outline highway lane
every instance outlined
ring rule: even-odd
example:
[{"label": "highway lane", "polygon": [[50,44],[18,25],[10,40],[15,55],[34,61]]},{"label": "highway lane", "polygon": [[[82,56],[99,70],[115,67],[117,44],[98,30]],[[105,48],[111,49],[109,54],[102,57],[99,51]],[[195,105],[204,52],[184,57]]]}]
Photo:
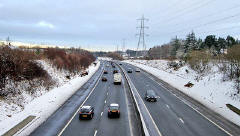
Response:
[{"label": "highway lane", "polygon": [[90,94],[100,76],[102,72],[103,67],[103,63],[101,61],[101,64],[99,68],[96,72],[82,87],[77,90],[75,94],[74,94],[58,109],[44,122],[29,135],[34,136],[53,136],[58,135],[58,134],[66,124],[78,108],[84,101],[86,97]]},{"label": "highway lane", "polygon": [[[144,101],[149,111],[157,126],[161,133],[165,136],[193,136],[223,136],[227,135],[226,133],[202,116],[194,110],[188,106],[164,88],[155,82],[148,76],[141,71],[139,74],[134,71],[132,73],[128,73],[129,76],[139,93],[144,100],[145,91],[149,89],[155,90],[160,97],[157,103],[151,103]],[[126,70],[130,67],[134,70],[137,68],[134,66],[123,63],[122,67]]]},{"label": "highway lane", "polygon": [[[93,135],[106,136],[110,136],[114,135],[119,136],[139,135],[139,134],[134,133],[133,135],[132,132],[137,132],[137,130],[130,130],[130,127],[131,128],[135,129],[136,128],[131,126],[137,126],[136,121],[131,122],[129,117],[129,112],[134,112],[133,110],[128,111],[128,104],[126,98],[126,92],[128,88],[126,88],[125,84],[119,85],[114,85],[113,82],[113,76],[112,72],[113,70],[110,64],[110,67],[106,67],[108,74],[103,74],[107,77],[108,81],[104,82],[100,81],[93,92],[87,100],[84,105],[90,105],[95,107],[94,118],[91,120],[79,120],[78,118],[78,114],[75,116],[71,122],[62,133],[63,136],[70,136],[68,135],[75,136],[84,135],[88,136]],[[109,119],[107,116],[107,112],[108,106],[111,103],[118,103],[120,106],[120,111],[121,115],[120,118],[113,119]],[[124,78],[122,82],[126,82]]]}]

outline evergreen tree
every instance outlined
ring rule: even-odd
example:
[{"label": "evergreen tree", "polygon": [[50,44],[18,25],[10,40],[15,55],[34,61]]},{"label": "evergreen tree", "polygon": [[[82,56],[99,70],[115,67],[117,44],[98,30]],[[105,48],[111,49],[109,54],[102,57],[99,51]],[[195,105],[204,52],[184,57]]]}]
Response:
[{"label": "evergreen tree", "polygon": [[178,37],[177,39],[177,35],[175,39],[174,38],[172,42],[173,44],[172,45],[173,47],[171,51],[171,56],[176,56],[177,51],[180,47],[180,43]]},{"label": "evergreen tree", "polygon": [[236,44],[236,43],[235,39],[231,36],[227,36],[226,40],[227,42],[227,46],[230,47],[231,47]]},{"label": "evergreen tree", "polygon": [[217,43],[216,41],[217,41],[215,37],[215,35],[210,35],[206,37],[204,42],[205,46],[206,46],[210,49],[212,48],[210,47],[215,47]]},{"label": "evergreen tree", "polygon": [[197,41],[197,49],[203,49],[204,47],[204,46],[203,42],[201,38],[200,37]]},{"label": "evergreen tree", "polygon": [[184,52],[186,53],[190,50],[198,49],[197,48],[197,41],[195,35],[196,34],[192,31],[189,35],[188,33],[184,46]]},{"label": "evergreen tree", "polygon": [[218,47],[219,47],[217,51],[218,51],[219,54],[221,49],[226,49],[227,45],[227,43],[225,39],[220,37],[219,36],[217,43],[218,43]]}]

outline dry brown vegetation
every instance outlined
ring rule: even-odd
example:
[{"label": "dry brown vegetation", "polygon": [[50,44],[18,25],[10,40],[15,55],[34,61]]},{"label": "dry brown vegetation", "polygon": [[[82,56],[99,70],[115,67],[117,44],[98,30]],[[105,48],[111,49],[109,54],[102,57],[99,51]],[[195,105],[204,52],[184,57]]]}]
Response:
[{"label": "dry brown vegetation", "polygon": [[211,56],[207,51],[203,50],[201,51],[192,51],[187,57],[187,61],[191,68],[199,73],[203,73],[208,67],[208,63],[211,57]]},{"label": "dry brown vegetation", "polygon": [[115,52],[110,52],[112,53],[108,53],[107,56],[108,57],[112,58],[114,60],[123,60],[123,57],[117,53]]},{"label": "dry brown vegetation", "polygon": [[76,50],[67,50],[67,51],[63,49],[55,48],[49,48],[44,51],[44,56],[48,59],[53,62],[53,65],[57,67],[59,69],[64,69],[70,71],[68,72],[76,73],[80,72],[82,69],[86,69],[94,60],[95,62],[95,57],[90,53],[86,51],[80,49]]},{"label": "dry brown vegetation", "polygon": [[[76,74],[82,70],[87,68],[94,60],[95,62],[95,57],[90,53],[84,50],[78,49],[62,49],[56,48],[40,49],[36,49],[18,48],[14,48],[10,46],[1,46],[0,49],[0,96],[5,96],[9,93],[14,93],[15,89],[11,89],[12,91],[8,91],[4,90],[6,83],[10,81],[20,82],[25,80],[32,84],[31,85],[36,87],[35,80],[37,79],[44,87],[48,88],[54,84],[47,72],[35,61],[44,58],[50,60],[53,64],[55,66],[59,69],[63,69],[75,74]],[[32,94],[31,90],[35,89],[29,89]]]},{"label": "dry brown vegetation", "polygon": [[24,51],[20,49],[11,49],[11,48],[7,46],[2,46],[4,47],[0,47],[0,95],[6,95],[2,90],[5,86],[6,80],[12,80],[18,82],[22,81],[23,80],[31,80],[37,78],[42,78],[49,79],[49,76],[46,71],[41,68],[34,60],[35,60],[39,57],[32,51]]}]

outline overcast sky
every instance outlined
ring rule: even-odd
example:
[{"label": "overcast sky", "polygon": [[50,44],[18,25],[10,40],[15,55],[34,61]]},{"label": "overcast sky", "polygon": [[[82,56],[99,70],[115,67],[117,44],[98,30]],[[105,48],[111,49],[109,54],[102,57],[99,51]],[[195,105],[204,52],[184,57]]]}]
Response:
[{"label": "overcast sky", "polygon": [[188,33],[193,30],[197,37],[203,37],[209,34],[213,34],[224,37],[228,34],[238,38],[240,34],[240,0],[117,0],[31,0],[0,0],[0,39],[4,39],[8,36],[14,41],[19,41],[37,43],[44,43],[73,46],[77,47],[88,48],[92,50],[112,50],[116,49],[116,45],[122,46],[122,39],[126,39],[126,48],[132,49],[136,48],[138,39],[135,35],[139,30],[135,28],[141,23],[136,20],[143,15],[150,20],[145,23],[150,28],[145,32],[150,35],[146,39],[146,44],[148,48],[168,42],[177,35],[181,38],[185,38]]}]

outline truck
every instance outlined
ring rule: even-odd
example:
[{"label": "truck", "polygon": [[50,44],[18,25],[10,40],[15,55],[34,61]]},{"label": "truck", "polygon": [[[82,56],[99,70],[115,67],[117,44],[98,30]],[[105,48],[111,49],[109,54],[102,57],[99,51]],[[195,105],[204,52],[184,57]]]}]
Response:
[{"label": "truck", "polygon": [[121,85],[122,77],[120,73],[115,73],[114,76],[114,84],[118,84]]}]

